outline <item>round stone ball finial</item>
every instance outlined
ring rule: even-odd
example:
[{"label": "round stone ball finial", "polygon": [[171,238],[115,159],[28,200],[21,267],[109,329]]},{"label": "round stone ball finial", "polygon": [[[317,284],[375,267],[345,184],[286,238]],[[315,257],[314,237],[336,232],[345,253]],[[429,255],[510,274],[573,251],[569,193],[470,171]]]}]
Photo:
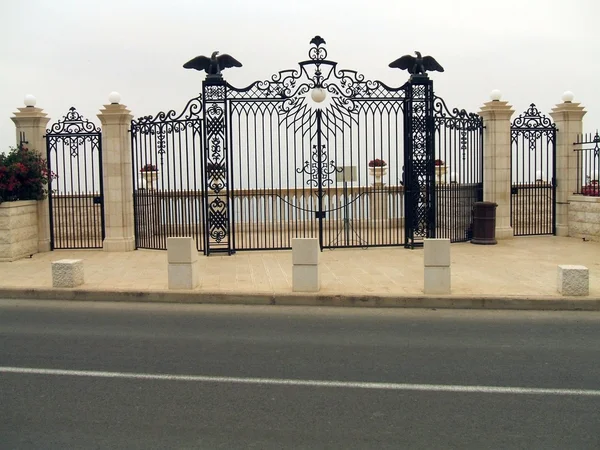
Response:
[{"label": "round stone ball finial", "polygon": [[495,89],[490,92],[490,99],[493,101],[498,101],[501,99],[502,95],[501,91],[497,89]]},{"label": "round stone ball finial", "polygon": [[112,104],[119,104],[121,100],[121,96],[118,92],[114,91],[110,93],[108,98],[111,105]]},{"label": "round stone ball finial", "polygon": [[27,94],[24,99],[24,103],[26,107],[35,107],[36,103],[36,97],[30,94]]},{"label": "round stone ball finial", "polygon": [[574,98],[574,94],[570,91],[565,91],[562,96],[562,98],[563,102],[568,103],[572,102]]}]

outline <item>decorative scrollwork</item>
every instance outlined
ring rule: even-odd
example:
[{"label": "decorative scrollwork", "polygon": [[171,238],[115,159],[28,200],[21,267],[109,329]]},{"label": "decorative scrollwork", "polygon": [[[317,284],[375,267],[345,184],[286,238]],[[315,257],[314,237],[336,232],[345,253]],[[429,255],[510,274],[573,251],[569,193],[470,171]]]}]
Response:
[{"label": "decorative scrollwork", "polygon": [[442,124],[448,129],[455,129],[467,131],[472,131],[482,129],[483,125],[483,121],[482,117],[475,113],[469,113],[464,109],[453,108],[451,112],[442,98],[435,96],[433,104],[434,120],[435,127],[439,130]]},{"label": "decorative scrollwork", "polygon": [[60,135],[91,134],[100,133],[101,129],[87,119],[86,119],[77,111],[75,107],[71,107],[66,115],[62,119],[55,123],[48,129],[46,131],[47,135]]},{"label": "decorative scrollwork", "polygon": [[535,104],[532,103],[528,109],[517,117],[513,122],[511,128],[516,129],[529,130],[533,129],[542,131],[545,130],[556,130],[556,125],[552,122],[550,118],[540,113]]},{"label": "decorative scrollwork", "polygon": [[299,100],[315,88],[324,88],[334,100],[338,100],[338,107],[353,111],[357,109],[355,101],[359,100],[372,101],[384,99],[405,100],[405,87],[391,88],[380,81],[368,80],[361,74],[354,70],[338,69],[337,62],[327,60],[327,52],[324,46],[325,42],[319,35],[310,41],[312,46],[309,51],[309,60],[299,62],[299,69],[291,69],[280,71],[267,80],[255,82],[244,88],[237,88],[227,83],[229,99],[234,101],[260,101],[271,100],[281,102],[279,112],[287,114],[298,106]]},{"label": "decorative scrollwork", "polygon": [[313,145],[313,149],[311,153],[310,160],[304,162],[303,167],[296,169],[296,173],[305,173],[310,177],[306,182],[307,185],[315,187],[325,187],[332,184],[334,182],[330,175],[337,172],[340,172],[344,169],[336,167],[334,160],[329,160],[329,155],[325,144],[320,146],[320,149],[318,145]]},{"label": "decorative scrollwork", "polygon": [[156,134],[158,130],[167,133],[177,132],[181,131],[187,127],[194,127],[194,121],[200,121],[202,118],[202,96],[198,96],[188,101],[182,112],[178,114],[176,111],[172,110],[165,112],[160,112],[154,116],[150,115],[141,117],[136,120],[132,120],[131,127],[131,132],[134,134],[138,133],[143,134]]}]

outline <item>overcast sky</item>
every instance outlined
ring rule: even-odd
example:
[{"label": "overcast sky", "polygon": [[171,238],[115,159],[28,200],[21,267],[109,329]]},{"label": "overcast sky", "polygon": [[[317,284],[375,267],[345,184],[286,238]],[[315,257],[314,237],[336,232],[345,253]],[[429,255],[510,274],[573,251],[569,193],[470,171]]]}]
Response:
[{"label": "overcast sky", "polygon": [[596,0],[425,0],[421,2],[398,0],[186,0],[75,0],[0,0],[0,151],[15,144],[14,126],[9,116],[22,105],[25,94],[33,94],[54,123],[73,105],[85,116],[99,124],[96,115],[113,90],[118,91],[135,116],[153,115],[162,110],[179,110],[201,90],[202,73],[181,68],[190,58],[216,50],[231,54],[245,66],[225,71],[226,78],[235,86],[245,86],[258,79],[266,79],[279,70],[297,67],[297,62],[306,59],[310,39],[318,33],[326,40],[329,58],[338,62],[341,68],[356,69],[370,79],[379,79],[395,87],[407,80],[406,72],[388,68],[390,61],[415,50],[435,57],[447,71],[432,74],[436,94],[444,98],[449,106],[477,112],[493,89],[499,89],[516,110],[515,116],[533,102],[546,114],[560,100],[563,92],[569,89],[586,108],[585,131],[595,131],[600,125],[600,2]]}]

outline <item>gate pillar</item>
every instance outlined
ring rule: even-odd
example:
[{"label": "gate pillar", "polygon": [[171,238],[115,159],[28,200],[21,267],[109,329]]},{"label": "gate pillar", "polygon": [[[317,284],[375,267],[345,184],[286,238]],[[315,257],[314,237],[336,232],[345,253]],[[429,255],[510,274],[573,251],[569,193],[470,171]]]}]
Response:
[{"label": "gate pillar", "polygon": [[103,246],[104,251],[113,252],[135,251],[134,226],[134,216],[133,199],[131,193],[133,189],[131,141],[128,132],[133,117],[127,107],[117,102],[105,106],[97,116],[102,124],[102,172],[104,193],[105,235]]},{"label": "gate pillar", "polygon": [[231,213],[229,190],[229,163],[227,105],[227,86],[221,75],[208,75],[203,84],[203,113],[205,129],[203,151],[203,198],[205,225],[204,230],[204,251],[207,256],[216,252],[225,252],[230,254],[234,251],[231,239]]},{"label": "gate pillar", "polygon": [[572,102],[572,95],[563,95],[563,103],[555,105],[550,114],[557,128],[556,157],[556,176],[557,180],[556,193],[556,235],[561,236],[569,236],[568,215],[568,197],[579,191],[582,186],[578,186],[578,179],[581,180],[581,173],[578,178],[577,156],[573,144],[583,132],[583,118],[586,112],[580,104]]},{"label": "gate pillar", "polygon": [[405,247],[423,246],[424,238],[434,238],[436,226],[435,221],[436,202],[435,195],[435,152],[433,112],[433,81],[426,75],[412,75],[406,86],[406,100],[404,114],[405,126],[404,130],[405,172],[405,210],[406,232]]},{"label": "gate pillar", "polygon": [[484,130],[483,164],[484,170],[483,179],[484,183],[484,201],[494,202],[498,205],[496,211],[496,224],[495,235],[496,239],[503,239],[512,238],[514,234],[511,223],[511,117],[514,112],[511,105],[498,99],[487,102],[480,110],[479,115],[483,118]]},{"label": "gate pillar", "polygon": [[[18,109],[11,118],[16,127],[17,145],[23,140],[27,142],[27,146],[30,150],[35,152],[46,158],[44,137],[47,125],[50,119],[44,111],[40,108],[35,107],[35,101],[32,101],[33,105]],[[45,252],[50,251],[51,247],[50,232],[50,218],[49,203],[47,198],[37,202],[38,222],[38,252]]]}]

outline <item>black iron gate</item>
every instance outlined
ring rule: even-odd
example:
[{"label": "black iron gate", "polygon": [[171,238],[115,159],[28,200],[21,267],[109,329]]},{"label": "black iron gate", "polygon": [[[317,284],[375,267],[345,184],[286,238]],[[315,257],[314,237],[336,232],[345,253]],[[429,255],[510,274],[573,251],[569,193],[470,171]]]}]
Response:
[{"label": "black iron gate", "polygon": [[[206,254],[244,250],[289,249],[293,237],[317,237],[322,248],[389,246],[417,247],[424,237],[448,237],[457,242],[469,239],[472,202],[481,199],[482,165],[482,122],[476,115],[457,110],[449,111],[441,99],[434,97],[432,81],[425,75],[414,75],[402,87],[392,88],[380,81],[367,80],[356,71],[338,68],[337,62],[328,60],[324,40],[316,36],[311,42],[308,60],[300,62],[298,69],[280,71],[268,79],[239,89],[231,85],[219,73],[206,76],[201,97],[191,100],[181,115],[171,111],[141,118],[131,123],[135,183],[136,241],[139,248],[166,248],[166,236],[182,235],[195,236],[198,248]],[[442,157],[452,165],[435,165]]]},{"label": "black iron gate", "polygon": [[514,120],[511,127],[511,224],[515,236],[526,235],[552,235],[556,233],[555,216],[556,181],[556,126],[550,119],[539,112],[535,105],[531,104],[529,108]]},{"label": "black iron gate", "polygon": [[52,125],[46,132],[48,170],[55,174],[50,182],[49,191],[50,224],[51,230],[51,249],[102,248],[105,235],[103,194],[101,130],[78,113],[72,106],[68,113],[60,120]]}]

